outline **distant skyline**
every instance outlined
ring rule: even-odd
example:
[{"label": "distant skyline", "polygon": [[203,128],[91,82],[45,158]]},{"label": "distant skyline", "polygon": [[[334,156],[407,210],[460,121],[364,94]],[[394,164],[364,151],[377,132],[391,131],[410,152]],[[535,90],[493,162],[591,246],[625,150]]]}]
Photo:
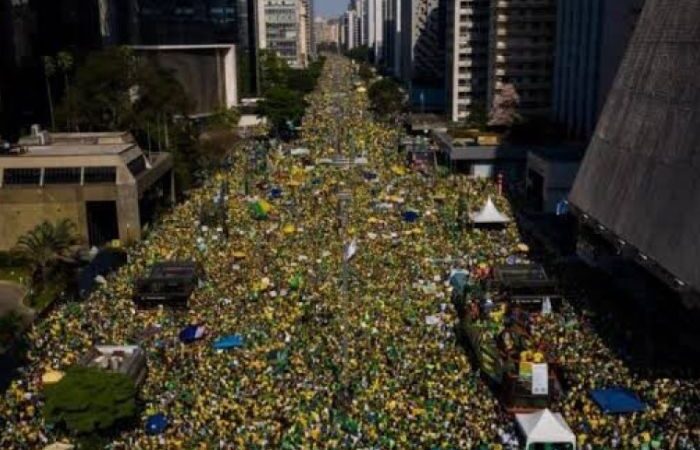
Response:
[{"label": "distant skyline", "polygon": [[314,3],[314,12],[316,16],[329,17],[335,17],[340,15],[346,9],[348,4],[348,0],[315,0]]}]

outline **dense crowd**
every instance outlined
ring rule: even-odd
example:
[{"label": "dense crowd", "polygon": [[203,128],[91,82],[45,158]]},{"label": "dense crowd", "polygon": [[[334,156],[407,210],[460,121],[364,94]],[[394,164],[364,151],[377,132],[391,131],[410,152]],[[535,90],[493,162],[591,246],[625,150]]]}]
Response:
[{"label": "dense crowd", "polygon": [[[317,90],[310,96],[300,144],[310,149],[310,162],[290,155],[287,148],[269,152],[265,172],[253,174],[247,160],[215,176],[163,219],[143,241],[130,250],[130,262],[85,302],[61,305],[30,332],[30,363],[0,401],[1,449],[34,449],[66,436],[42,421],[41,374],[50,369],[65,370],[95,343],[139,343],[148,354],[148,378],[140,390],[143,423],[151,414],[164,413],[170,423],[161,435],[151,436],[142,428],[124,430],[109,447],[114,449],[373,448],[379,449],[518,448],[512,416],[506,415],[457,342],[454,332],[455,317],[447,275],[452,267],[477,268],[502,263],[521,248],[515,224],[496,231],[461,228],[459,217],[464,205],[475,210],[491,195],[501,211],[510,213],[508,205],[491,183],[458,176],[429,176],[407,169],[396,150],[397,129],[372,120],[364,91],[351,83],[352,68],[347,60],[329,57]],[[567,367],[568,392],[554,409],[562,412],[582,445],[600,448],[698,448],[698,436],[691,433],[698,406],[698,383],[671,379],[644,381],[628,371],[577,313],[566,304],[564,313],[543,319],[537,328],[558,361]],[[191,298],[189,311],[136,310],[131,299],[135,281],[155,261],[192,259],[201,264],[207,277]],[[604,417],[588,399],[588,389],[612,384],[628,386],[638,392],[650,407],[638,416]],[[227,227],[200,224],[201,211],[210,208],[224,185],[228,190],[223,196]],[[369,165],[344,168],[309,163],[338,153],[367,156]],[[244,347],[222,352],[213,350],[210,342],[228,333],[245,336]],[[206,326],[204,339],[187,345],[178,340],[179,331],[191,323]],[[250,202],[264,198],[271,208],[264,219],[250,215]],[[344,251],[353,240],[358,250],[344,268]],[[345,190],[352,197],[346,207],[339,207],[339,193]],[[418,220],[407,220],[402,213],[413,210]],[[243,180],[252,180],[248,197]]]}]

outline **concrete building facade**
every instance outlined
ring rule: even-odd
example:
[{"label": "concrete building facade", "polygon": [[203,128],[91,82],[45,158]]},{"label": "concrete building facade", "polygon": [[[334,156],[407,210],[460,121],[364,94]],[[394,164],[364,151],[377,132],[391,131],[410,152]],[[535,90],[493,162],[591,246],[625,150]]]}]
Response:
[{"label": "concrete building facade", "polygon": [[520,97],[520,113],[524,116],[548,116],[551,110],[552,84],[554,57],[554,44],[556,28],[556,0],[491,0],[489,52],[489,83],[487,104],[491,105],[495,96],[505,84],[513,84]]},{"label": "concrete building facade", "polygon": [[557,8],[557,27],[556,50],[553,85],[553,100],[552,119],[565,127],[569,135],[574,138],[587,139],[592,135],[598,118],[642,9],[644,0],[618,0],[613,2],[601,0],[559,0]]},{"label": "concrete building facade", "polygon": [[324,43],[339,43],[339,28],[340,28],[338,19],[326,19],[318,16],[315,20],[315,39],[317,44]]},{"label": "concrete building facade", "polygon": [[302,54],[303,49],[300,45],[300,25],[299,2],[296,0],[265,0],[265,31],[266,35],[265,42],[265,48],[275,52],[292,67],[303,67]]},{"label": "concrete building facade", "polygon": [[152,153],[146,156],[128,133],[57,133],[39,132],[36,128],[34,135],[20,140],[19,146],[0,156],[0,202],[2,209],[0,216],[0,250],[9,250],[15,246],[19,237],[45,220],[52,222],[66,218],[75,222],[79,234],[85,243],[98,246],[114,239],[128,242],[140,239],[142,227],[150,221],[158,204],[174,201],[174,185],[172,155],[165,153]]},{"label": "concrete building facade", "polygon": [[238,86],[236,49],[234,45],[217,44],[219,45],[176,45],[132,46],[137,56],[148,59],[159,66],[171,72],[180,83],[188,96],[193,102],[192,116],[196,117],[209,115],[220,109],[228,109],[238,104]]},{"label": "concrete building facade", "polygon": [[446,92],[447,115],[453,121],[459,121],[467,118],[475,106],[486,108],[488,87],[489,59],[490,0],[450,0],[447,7]]}]

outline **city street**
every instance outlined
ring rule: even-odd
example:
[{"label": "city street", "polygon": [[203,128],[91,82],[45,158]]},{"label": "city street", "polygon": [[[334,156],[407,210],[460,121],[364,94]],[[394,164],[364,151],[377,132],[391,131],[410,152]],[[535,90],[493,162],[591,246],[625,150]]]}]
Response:
[{"label": "city street", "polygon": [[[30,332],[30,365],[0,400],[0,449],[35,449],[67,436],[46,425],[41,417],[41,375],[49,370],[64,370],[95,344],[138,344],[147,352],[148,377],[138,393],[145,406],[136,426],[115,434],[111,449],[200,449],[307,448],[422,449],[519,448],[512,415],[506,413],[458,340],[454,329],[458,320],[448,280],[452,268],[483,272],[514,255],[527,259],[514,221],[499,230],[464,229],[457,218],[464,207],[478,211],[490,196],[499,211],[513,218],[508,202],[493,182],[454,175],[427,175],[411,170],[397,151],[398,130],[371,117],[365,88],[361,86],[348,59],[328,55],[317,90],[310,95],[299,141],[268,153],[265,161],[236,160],[232,168],[218,173],[164,218],[130,252],[130,262],[85,302],[60,305]],[[566,383],[570,388],[553,408],[562,413],[581,443],[595,442],[612,448],[612,439],[626,448],[648,438],[669,449],[671,439],[692,427],[686,413],[699,390],[696,383],[679,380],[644,380],[629,371],[570,304],[564,304],[561,315],[538,322],[534,335],[549,348],[550,356],[567,369]],[[206,274],[190,300],[189,310],[138,310],[132,301],[135,282],[151,264],[167,260],[195,260]],[[649,400],[647,411],[621,421],[599,413],[587,390],[610,385],[630,386]],[[143,427],[149,417],[162,412],[168,424],[160,434],[149,435]],[[205,334],[187,345],[177,338],[187,325],[203,325]],[[241,337],[242,346],[216,351],[211,344],[228,334]],[[224,223],[201,223],[202,212],[223,210]],[[309,155],[293,156],[291,149],[308,148]]]}]

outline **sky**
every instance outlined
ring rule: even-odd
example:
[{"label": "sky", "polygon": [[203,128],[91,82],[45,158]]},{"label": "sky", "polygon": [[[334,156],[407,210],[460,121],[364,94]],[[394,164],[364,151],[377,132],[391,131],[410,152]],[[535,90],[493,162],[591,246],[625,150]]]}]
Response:
[{"label": "sky", "polygon": [[314,12],[315,16],[329,17],[333,17],[338,16],[346,9],[348,4],[348,0],[314,0]]}]

